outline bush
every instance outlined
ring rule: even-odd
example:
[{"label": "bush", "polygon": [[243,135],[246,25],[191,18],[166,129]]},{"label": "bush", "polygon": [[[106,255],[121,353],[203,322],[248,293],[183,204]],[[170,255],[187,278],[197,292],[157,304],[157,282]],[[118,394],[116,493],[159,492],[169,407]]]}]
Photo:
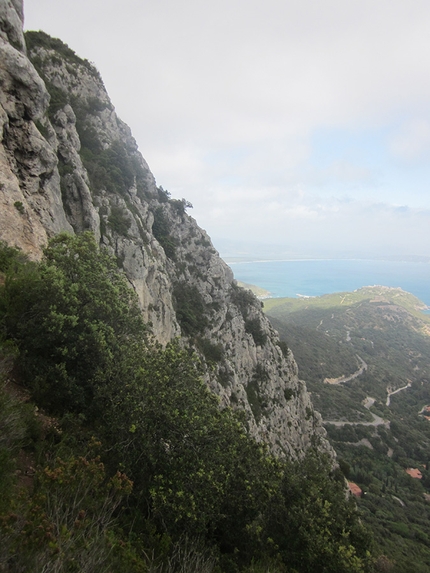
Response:
[{"label": "bush", "polygon": [[197,345],[199,349],[203,354],[205,358],[208,363],[217,363],[222,361],[224,355],[223,346],[220,344],[215,344],[205,338],[197,339]]},{"label": "bush", "polygon": [[206,306],[204,300],[197,287],[189,285],[185,283],[176,283],[173,293],[176,316],[184,335],[189,336],[195,336],[203,333],[209,324],[206,312]]},{"label": "bush", "polygon": [[119,235],[126,237],[128,237],[128,231],[131,225],[131,221],[126,215],[124,211],[121,207],[116,206],[112,206],[110,214],[108,220],[111,229]]},{"label": "bush", "polygon": [[244,319],[246,319],[248,315],[249,311],[251,307],[255,307],[257,300],[255,296],[252,292],[248,290],[238,286],[234,283],[232,283],[231,288],[231,296],[233,304],[237,306],[241,313]]},{"label": "bush", "polygon": [[78,236],[62,234],[50,241],[40,265],[24,265],[8,276],[4,288],[4,298],[7,308],[4,321],[7,336],[15,341],[21,353],[20,364],[21,375],[37,400],[44,406],[55,412],[74,411],[87,411],[91,406],[96,382],[101,373],[108,373],[111,366],[123,353],[125,345],[132,344],[132,339],[141,339],[145,331],[135,293],[129,288],[125,277],[117,269],[115,260],[105,252],[99,250],[92,235],[85,233]]},{"label": "bush", "polygon": [[171,226],[161,206],[154,211],[154,220],[152,230],[154,236],[163,248],[167,257],[172,260],[176,260],[176,252],[177,240],[170,234],[171,230]]},{"label": "bush", "polygon": [[99,73],[93,64],[91,64],[88,60],[80,58],[69,46],[57,38],[54,38],[42,31],[27,31],[25,34],[25,38],[28,51],[30,52],[39,47],[55,51],[62,56],[62,60],[85,67],[90,73],[99,79],[101,79]]}]

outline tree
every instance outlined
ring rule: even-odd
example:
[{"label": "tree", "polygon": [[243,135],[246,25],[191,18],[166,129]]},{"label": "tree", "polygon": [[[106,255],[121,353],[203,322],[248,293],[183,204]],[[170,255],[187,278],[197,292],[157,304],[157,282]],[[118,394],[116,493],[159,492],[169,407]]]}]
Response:
[{"label": "tree", "polygon": [[302,573],[358,573],[370,570],[370,534],[360,523],[354,500],[346,497],[344,478],[339,470],[332,473],[330,469],[330,460],[315,452],[308,452],[304,460],[294,463],[286,462],[282,486],[265,513],[264,535],[277,547],[285,564]]},{"label": "tree", "polygon": [[[246,535],[246,527],[253,521],[269,498],[270,485],[273,480],[273,462],[268,457],[264,449],[247,435],[242,421],[229,409],[221,409],[217,399],[203,382],[197,357],[173,342],[164,349],[160,347],[148,347],[141,357],[140,367],[135,373],[134,381],[126,374],[127,384],[103,384],[99,398],[103,404],[105,441],[113,444],[111,456],[114,464],[121,464],[134,483],[134,494],[149,502],[150,513],[162,529],[174,538],[186,533],[191,536],[224,539],[225,548],[239,549]],[[115,374],[111,380],[121,380]]]},{"label": "tree", "polygon": [[126,278],[118,269],[114,258],[105,251],[99,249],[91,233],[84,233],[77,236],[62,234],[52,239],[46,249],[41,264],[23,264],[7,276],[3,293],[4,307],[4,322],[7,337],[13,339],[21,352],[19,366],[23,381],[31,388],[34,398],[43,406],[58,414],[67,411],[87,412],[92,404],[95,381],[100,379],[100,373],[108,370],[121,356],[124,349],[135,340],[143,340],[145,329],[135,294],[128,284]]}]

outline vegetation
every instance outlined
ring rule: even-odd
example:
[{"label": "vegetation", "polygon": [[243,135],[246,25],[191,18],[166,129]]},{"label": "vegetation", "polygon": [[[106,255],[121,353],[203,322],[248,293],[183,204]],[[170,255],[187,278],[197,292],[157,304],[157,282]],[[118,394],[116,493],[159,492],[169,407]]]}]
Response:
[{"label": "vegetation", "polygon": [[[55,82],[55,75],[51,74],[48,66],[65,67],[70,77],[78,77],[78,68],[82,68],[89,72],[98,82],[102,82],[98,72],[90,62],[81,58],[59,39],[53,38],[43,32],[26,32],[26,40],[30,57],[45,83],[50,96],[50,102],[48,113],[51,120],[55,122],[55,114],[67,104],[71,105],[76,116],[76,128],[79,134],[81,144],[80,153],[83,163],[88,173],[92,192],[96,194],[103,190],[114,193],[118,192],[124,196],[131,187],[135,186],[140,197],[145,199],[147,191],[146,171],[135,154],[127,150],[123,142],[118,140],[113,142],[106,148],[106,142],[102,143],[99,134],[91,120],[94,116],[99,116],[107,107],[112,108],[110,102],[91,96],[84,98],[80,97]],[[39,47],[49,51],[48,57],[40,54]],[[45,130],[39,121],[38,127],[43,135]],[[178,208],[185,208],[190,204],[178,204]],[[59,151],[59,161],[64,163],[64,159]],[[62,178],[67,173],[62,172]]]},{"label": "vegetation", "polygon": [[61,56],[62,60],[85,67],[90,73],[100,79],[99,73],[93,64],[91,64],[88,60],[80,58],[69,46],[57,38],[53,38],[44,32],[42,31],[27,31],[25,34],[25,39],[28,51],[30,52],[36,48],[42,48],[54,51]]},{"label": "vegetation", "polygon": [[243,288],[232,282],[231,289],[231,297],[232,301],[238,308],[242,315],[245,321],[248,318],[249,310],[257,304],[259,304],[254,294],[249,290]]},{"label": "vegetation", "polygon": [[122,236],[127,237],[128,235],[128,231],[131,225],[131,222],[122,208],[117,206],[112,206],[108,219],[108,222],[113,231]]},{"label": "vegetation", "polygon": [[[343,425],[326,424],[329,438],[338,453],[344,473],[365,492],[358,504],[365,521],[372,528],[379,551],[387,556],[383,564],[386,570],[400,573],[429,571],[430,553],[428,546],[430,535],[430,481],[429,477],[430,423],[424,416],[423,407],[430,405],[430,339],[428,335],[428,316],[421,312],[424,303],[397,288],[371,287],[354,292],[307,299],[284,299],[265,302],[265,307],[274,325],[295,355],[301,375],[307,382],[314,405],[322,414],[324,419]],[[358,376],[340,384],[326,384],[323,380],[350,376],[359,371],[363,359],[368,367]],[[419,469],[423,479],[414,479],[405,472],[409,468]],[[376,400],[372,406],[366,401],[367,396]],[[379,425],[374,425],[375,416],[381,417]]]},{"label": "vegetation", "polygon": [[[282,572],[362,572],[372,570],[369,539],[351,500],[345,497],[343,477],[330,467],[330,462],[311,451],[302,463],[276,459],[247,435],[243,420],[229,409],[222,409],[201,379],[199,359],[174,341],[165,348],[153,343],[136,305],[136,297],[116,268],[114,260],[98,249],[90,233],[72,237],[64,234],[52,239],[40,263],[26,262],[17,251],[4,246],[0,250],[0,361],[7,384],[0,392],[0,516],[1,570],[13,573],[27,570],[61,572],[87,571],[96,572],[202,571],[233,572],[277,571]],[[27,391],[32,401],[27,404],[11,396],[11,377],[23,396]]]},{"label": "vegetation", "polygon": [[176,251],[177,241],[171,234],[171,226],[162,206],[158,206],[154,212],[154,220],[152,230],[154,236],[163,248],[167,257],[173,260],[176,260]]},{"label": "vegetation", "polygon": [[81,121],[77,121],[77,127],[81,142],[81,149],[80,153],[85,167],[88,173],[92,190],[96,193],[102,190],[106,190],[112,192],[117,192],[124,196],[133,185],[144,180],[145,174],[137,159],[128,153],[123,143],[119,141],[115,141],[106,149],[101,148],[97,133],[92,127]]},{"label": "vegetation", "polygon": [[256,345],[259,346],[263,346],[267,339],[266,333],[262,330],[261,323],[259,318],[252,318],[245,321],[245,328],[246,332],[251,334],[253,338]]},{"label": "vegetation", "polygon": [[195,286],[191,286],[185,282],[176,283],[173,293],[176,315],[179,323],[183,332],[187,336],[194,336],[201,335],[207,327],[209,323],[206,313],[206,306],[199,290]]}]

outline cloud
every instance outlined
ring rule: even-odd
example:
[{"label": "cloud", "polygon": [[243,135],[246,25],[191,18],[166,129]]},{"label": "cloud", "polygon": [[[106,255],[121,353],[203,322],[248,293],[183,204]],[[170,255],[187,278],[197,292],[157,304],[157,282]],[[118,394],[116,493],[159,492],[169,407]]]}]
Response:
[{"label": "cloud", "polygon": [[67,42],[79,54],[97,63],[119,116],[128,123],[159,184],[194,204],[196,219],[215,237],[302,244],[317,249],[323,244],[337,253],[345,244],[357,250],[378,244],[388,250],[409,249],[413,252],[430,249],[428,218],[430,167],[430,51],[429,47],[430,3],[426,0],[327,0],[323,2],[272,0],[219,0],[215,3],[192,0],[123,0],[120,5],[115,0],[39,0],[25,5],[27,28],[43,29]]},{"label": "cloud", "polygon": [[[323,254],[333,256],[348,253],[352,256],[367,256],[371,253],[385,255],[429,254],[430,228],[430,210],[413,209],[403,205],[394,205],[376,201],[362,201],[314,196],[298,191],[286,192],[279,189],[266,190],[260,197],[256,194],[250,196],[243,189],[234,191],[220,201],[213,190],[213,200],[208,202],[198,214],[197,220],[214,235],[215,242],[225,240],[240,242],[250,241],[258,253],[258,245],[273,245],[272,254],[280,253],[287,248],[308,256]],[[216,209],[210,209],[211,204],[217,204]]]}]

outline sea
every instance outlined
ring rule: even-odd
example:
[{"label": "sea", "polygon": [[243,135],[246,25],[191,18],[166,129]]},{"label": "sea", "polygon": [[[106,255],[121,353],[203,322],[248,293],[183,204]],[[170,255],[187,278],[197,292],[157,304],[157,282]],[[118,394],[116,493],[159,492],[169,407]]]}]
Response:
[{"label": "sea", "polygon": [[351,260],[328,259],[318,260],[265,260],[228,263],[232,269],[236,280],[261,287],[269,292],[271,297],[285,297],[318,296],[338,292],[353,291],[365,286],[380,285],[390,287],[398,287],[414,295],[430,307],[430,262],[409,262],[355,259]]}]

